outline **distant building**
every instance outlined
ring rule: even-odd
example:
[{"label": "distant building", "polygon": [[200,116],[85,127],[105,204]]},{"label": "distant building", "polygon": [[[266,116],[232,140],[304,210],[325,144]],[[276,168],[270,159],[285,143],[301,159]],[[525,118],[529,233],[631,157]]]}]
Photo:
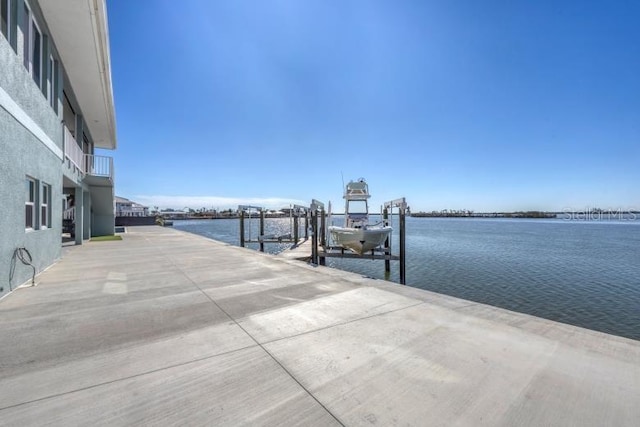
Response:
[{"label": "distant building", "polygon": [[0,274],[3,278],[0,284],[0,296],[31,278],[31,269],[15,262],[19,248],[27,248],[37,271],[41,271],[60,257],[63,225],[79,245],[89,237],[114,234],[115,228],[114,179],[113,158],[96,154],[95,149],[115,150],[116,146],[115,114],[111,77],[109,41],[105,0],[0,0],[0,200],[2,204],[2,219],[0,226]]},{"label": "distant building", "polygon": [[125,198],[120,197],[116,196],[116,216],[123,217],[144,217],[149,216],[149,208]]}]

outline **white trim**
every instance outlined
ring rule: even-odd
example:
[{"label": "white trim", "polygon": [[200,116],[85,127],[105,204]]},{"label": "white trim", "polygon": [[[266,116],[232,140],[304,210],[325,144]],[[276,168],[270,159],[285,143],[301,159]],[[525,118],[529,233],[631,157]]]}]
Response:
[{"label": "white trim", "polygon": [[[117,144],[116,126],[110,60],[106,0],[39,0],[40,9],[45,17],[50,39],[54,41],[54,49],[64,67],[67,77],[73,87],[76,99],[91,135],[92,141],[96,148],[115,149]],[[72,23],[73,29],[68,28]],[[78,137],[79,143],[83,139]]]},{"label": "white trim", "polygon": [[[25,207],[29,206],[31,209],[31,226],[27,225],[26,210],[25,211],[25,231],[30,231],[37,230],[37,212],[36,207],[37,193],[38,189],[36,180],[28,176],[27,176],[26,180],[28,184],[28,192],[27,197],[25,201]],[[33,200],[31,200],[32,193],[33,191]]]},{"label": "white trim", "polygon": [[0,107],[4,108],[7,112],[11,115],[26,129],[38,139],[61,160],[63,159],[63,152],[31,118],[6,92],[3,88],[0,87]]},{"label": "white trim", "polygon": [[40,225],[39,229],[44,229],[51,228],[51,217],[50,213],[51,201],[51,186],[46,183],[41,181],[40,186],[40,201],[39,206],[40,210],[39,215],[40,213]]}]

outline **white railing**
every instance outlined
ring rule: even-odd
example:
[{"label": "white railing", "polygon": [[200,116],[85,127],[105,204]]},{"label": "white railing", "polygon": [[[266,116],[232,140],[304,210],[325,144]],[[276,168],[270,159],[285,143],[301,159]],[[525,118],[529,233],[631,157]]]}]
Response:
[{"label": "white railing", "polygon": [[108,156],[93,155],[89,154],[85,154],[85,170],[88,175],[104,177],[113,178],[113,158]]},{"label": "white railing", "polygon": [[64,131],[64,152],[66,159],[84,174],[93,176],[106,177],[113,179],[113,157],[94,155],[84,153],[67,127],[63,125]]},{"label": "white railing", "polygon": [[63,210],[63,219],[72,220],[74,220],[75,216],[75,206],[73,206],[69,208]]},{"label": "white railing", "polygon": [[75,139],[69,130],[65,125],[64,128],[64,153],[66,158],[76,167],[84,173],[85,172],[84,165],[85,165],[84,158],[84,154],[81,148],[77,143]]}]

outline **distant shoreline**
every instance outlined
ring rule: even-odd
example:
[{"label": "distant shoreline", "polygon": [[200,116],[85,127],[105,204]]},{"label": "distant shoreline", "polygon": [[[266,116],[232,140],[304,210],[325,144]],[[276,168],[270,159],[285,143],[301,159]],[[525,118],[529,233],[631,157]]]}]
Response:
[{"label": "distant shoreline", "polygon": [[485,213],[463,212],[422,212],[412,213],[411,216],[421,218],[419,217],[455,218],[528,218],[549,219],[558,217],[558,213],[552,212],[530,211],[525,212],[499,212]]},{"label": "distant shoreline", "polygon": [[536,219],[550,219],[585,220],[608,219],[612,220],[619,219],[632,219],[630,220],[640,219],[640,211],[631,211],[589,210],[586,211],[575,211],[553,212],[535,211],[497,212],[488,212],[478,213],[465,211],[457,212],[458,211],[450,212],[445,211],[441,212],[419,212],[410,214],[412,217],[421,218],[513,218]]},{"label": "distant shoreline", "polygon": [[[406,215],[416,218],[500,218],[523,219],[555,219],[578,220],[614,220],[618,219],[625,220],[633,220],[640,219],[640,211],[615,211],[603,210],[571,211],[557,212],[535,211],[495,212],[450,211],[446,211],[421,212],[409,213]],[[202,220],[225,219],[238,219],[239,215],[234,212],[225,214],[211,215],[175,215],[169,214],[163,215],[166,219],[179,220]],[[289,218],[289,214],[273,213],[266,213],[264,218]],[[260,215],[254,214],[246,218],[258,218]],[[345,213],[331,213],[335,216],[341,216]]]}]

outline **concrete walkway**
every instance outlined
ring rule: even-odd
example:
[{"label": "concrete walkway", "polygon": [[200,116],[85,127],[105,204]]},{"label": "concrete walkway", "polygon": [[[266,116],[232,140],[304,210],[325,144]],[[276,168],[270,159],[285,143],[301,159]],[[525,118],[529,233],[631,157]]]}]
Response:
[{"label": "concrete walkway", "polygon": [[123,241],[89,243],[71,249],[62,260],[38,277],[39,286],[21,288],[0,302],[0,424],[5,425],[298,425],[407,425],[424,426],[477,425],[637,426],[640,419],[640,343],[424,291],[237,248],[183,232],[156,227],[130,228]]}]

